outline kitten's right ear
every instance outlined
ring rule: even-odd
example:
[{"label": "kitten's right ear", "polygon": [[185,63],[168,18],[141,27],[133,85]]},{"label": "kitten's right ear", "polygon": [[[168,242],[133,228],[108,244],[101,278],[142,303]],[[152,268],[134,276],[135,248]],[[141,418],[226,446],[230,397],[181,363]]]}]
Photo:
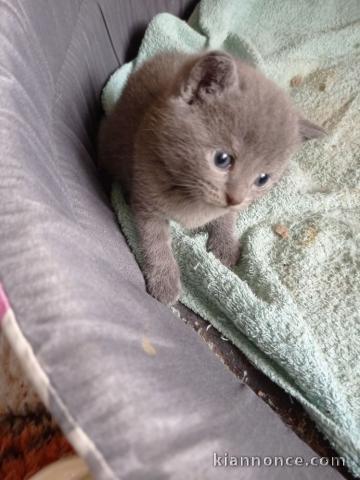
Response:
[{"label": "kitten's right ear", "polygon": [[299,131],[301,138],[302,142],[306,142],[306,141],[319,138],[319,139],[327,135],[327,132],[321,127],[301,116],[299,118]]},{"label": "kitten's right ear", "polygon": [[226,90],[235,86],[238,81],[236,65],[232,57],[224,52],[218,51],[213,51],[204,55],[197,60],[183,81],[180,90],[180,95],[189,105],[195,101],[209,101],[213,96],[220,95]]}]

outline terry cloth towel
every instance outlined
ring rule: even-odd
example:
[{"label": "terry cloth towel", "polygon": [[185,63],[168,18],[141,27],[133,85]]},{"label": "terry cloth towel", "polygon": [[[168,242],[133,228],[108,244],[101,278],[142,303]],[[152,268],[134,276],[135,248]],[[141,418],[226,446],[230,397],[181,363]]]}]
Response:
[{"label": "terry cloth towel", "polygon": [[[360,137],[360,5],[358,0],[318,2],[283,0],[202,0],[187,23],[167,14],[159,14],[148,26],[137,58],[124,66],[112,76],[103,93],[104,110],[108,113],[119,96],[130,73],[149,57],[165,49],[195,52],[205,47],[225,50],[257,65],[271,78],[286,88],[307,117],[323,126],[330,134],[324,141],[306,144],[292,161],[288,174],[273,191],[239,216],[237,230],[243,246],[243,256],[233,271],[226,268],[210,253],[206,252],[206,234],[192,234],[172,223],[173,247],[181,269],[183,288],[182,302],[210,322],[244,352],[253,363],[273,380],[300,401],[353,472],[360,476]],[[120,189],[115,184],[112,199],[122,230],[141,265],[141,259],[131,213],[124,202]]]}]

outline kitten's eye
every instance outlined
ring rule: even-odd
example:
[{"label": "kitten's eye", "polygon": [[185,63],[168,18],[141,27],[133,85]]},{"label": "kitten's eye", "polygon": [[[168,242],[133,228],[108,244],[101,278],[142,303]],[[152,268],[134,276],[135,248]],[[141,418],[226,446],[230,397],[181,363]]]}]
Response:
[{"label": "kitten's eye", "polygon": [[230,168],[233,164],[234,163],[234,159],[232,156],[225,152],[219,151],[217,151],[214,156],[214,160],[215,166],[221,169],[226,169]]},{"label": "kitten's eye", "polygon": [[268,181],[270,179],[270,175],[269,174],[261,173],[263,174],[259,175],[255,181],[255,185],[258,187],[261,187],[265,185]]}]

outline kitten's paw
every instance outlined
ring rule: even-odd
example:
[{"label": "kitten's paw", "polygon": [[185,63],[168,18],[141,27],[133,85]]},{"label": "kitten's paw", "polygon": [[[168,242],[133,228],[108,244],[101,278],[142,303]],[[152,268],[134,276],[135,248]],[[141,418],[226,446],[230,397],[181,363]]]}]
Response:
[{"label": "kitten's paw", "polygon": [[230,268],[236,265],[240,257],[241,249],[239,240],[232,238],[228,238],[220,239],[219,237],[211,236],[210,234],[207,244],[207,249],[213,253],[224,265]]},{"label": "kitten's paw", "polygon": [[173,305],[178,301],[181,293],[181,287],[180,274],[178,266],[175,262],[165,268],[154,268],[145,275],[147,279],[147,290],[151,295],[165,305]]}]

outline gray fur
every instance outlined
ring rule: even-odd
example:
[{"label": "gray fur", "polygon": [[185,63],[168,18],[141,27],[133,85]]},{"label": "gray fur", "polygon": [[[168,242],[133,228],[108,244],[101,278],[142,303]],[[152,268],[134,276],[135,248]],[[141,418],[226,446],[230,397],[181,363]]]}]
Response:
[{"label": "gray fur", "polygon": [[[110,116],[102,122],[99,137],[99,163],[120,181],[133,209],[145,259],[144,272],[148,290],[153,296],[168,305],[178,301],[181,289],[179,270],[172,252],[168,220],[175,220],[184,226],[193,229],[207,225],[209,232],[208,248],[228,266],[232,266],[238,260],[239,244],[235,234],[236,214],[262,195],[282,177],[291,154],[301,145],[302,141],[321,136],[324,132],[299,114],[283,91],[254,68],[223,52],[214,51],[196,55],[173,53],[161,54],[148,61],[130,77],[122,95]],[[225,151],[236,159],[231,169],[224,171],[214,166],[213,157],[217,150]],[[265,187],[255,187],[254,180],[262,173],[271,174],[271,179]],[[236,206],[229,205],[229,197]]]}]

